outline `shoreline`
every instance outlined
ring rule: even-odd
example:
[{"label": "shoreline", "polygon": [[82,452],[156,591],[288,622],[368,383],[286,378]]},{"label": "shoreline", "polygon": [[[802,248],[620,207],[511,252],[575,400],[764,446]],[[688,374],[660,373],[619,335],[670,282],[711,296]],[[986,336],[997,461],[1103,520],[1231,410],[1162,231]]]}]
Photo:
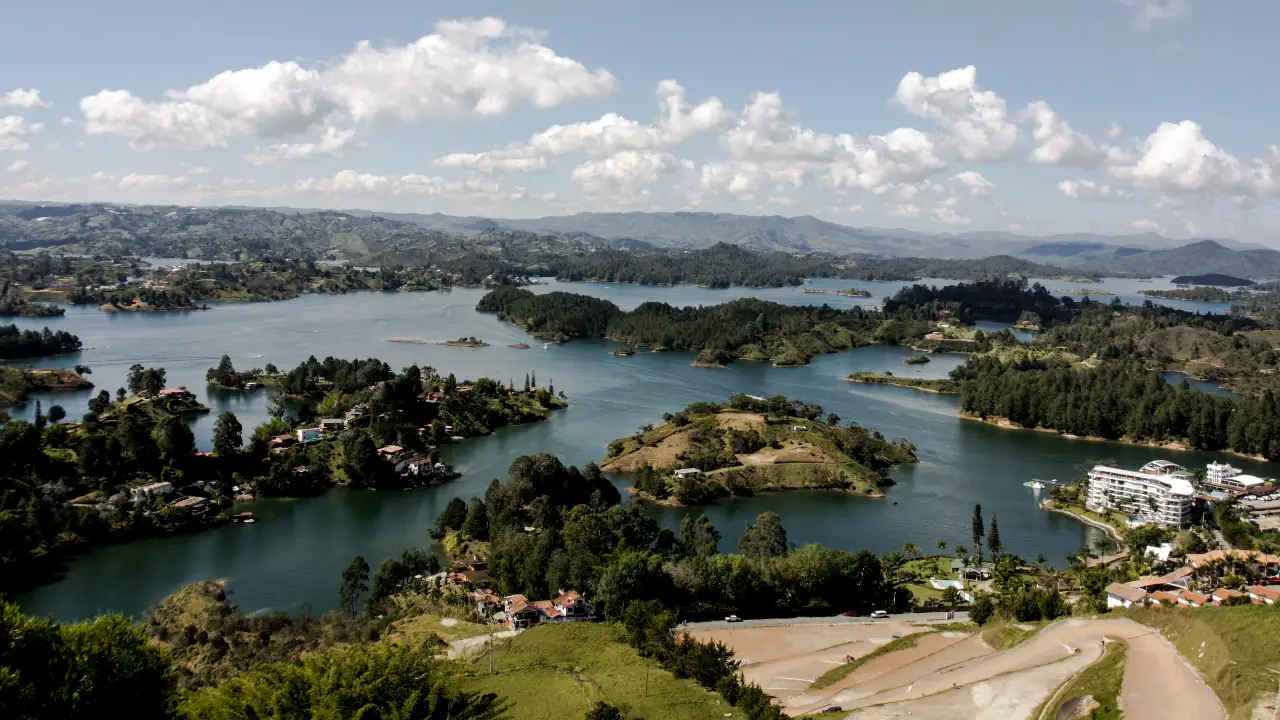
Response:
[{"label": "shoreline", "polygon": [[1038,503],[1041,510],[1057,513],[1071,517],[1084,524],[1101,530],[1105,533],[1121,547],[1127,546],[1127,544],[1113,526],[1083,517],[1063,508],[1054,507],[1048,504],[1052,500],[1046,499]]},{"label": "shoreline", "polygon": [[[711,502],[702,504],[685,505],[676,500],[672,496],[666,499],[658,499],[647,493],[640,491],[633,485],[629,485],[624,490],[636,499],[655,505],[672,508],[690,508],[705,507],[719,504],[726,501],[742,500],[769,494],[797,492],[828,492],[875,500],[886,499],[888,495],[876,488],[873,493],[861,493],[850,490],[814,487],[776,488],[766,489],[749,496],[740,496],[730,495],[717,498]],[[631,474],[618,471],[610,471],[616,474]]]}]

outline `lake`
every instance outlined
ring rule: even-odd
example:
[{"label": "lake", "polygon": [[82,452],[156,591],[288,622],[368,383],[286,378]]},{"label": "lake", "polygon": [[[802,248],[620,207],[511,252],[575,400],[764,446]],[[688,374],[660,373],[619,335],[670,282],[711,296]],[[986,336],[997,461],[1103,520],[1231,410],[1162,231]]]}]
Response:
[{"label": "lake", "polygon": [[[267,418],[267,392],[206,392],[204,374],[225,352],[240,370],[270,362],[287,369],[310,356],[380,357],[396,368],[418,362],[466,378],[485,376],[518,383],[527,372],[567,393],[571,406],[538,425],[512,428],[443,448],[442,455],[465,475],[443,486],[399,493],[335,489],[315,499],[255,501],[236,509],[254,511],[258,523],[101,548],[71,560],[63,579],[15,598],[26,611],[66,620],[111,610],[135,615],[186,582],[224,578],[243,610],[323,611],[334,607],[340,570],[358,553],[374,565],[407,545],[434,547],[425,532],[449,498],[477,496],[520,455],[545,450],[574,465],[601,459],[606,443],[698,400],[721,401],[736,391],[765,397],[777,393],[812,402],[892,438],[906,437],[918,446],[921,464],[897,470],[885,500],[869,500],[836,493],[804,492],[764,495],[702,508],[724,535],[723,549],[733,549],[745,523],[764,510],[778,511],[794,543],[819,542],[835,547],[889,552],[909,541],[929,552],[938,540],[968,546],[972,504],[981,503],[988,522],[996,514],[1006,549],[1032,559],[1041,552],[1054,564],[1100,534],[1067,517],[1037,510],[1037,493],[1021,484],[1031,478],[1071,480],[1096,460],[1133,468],[1161,456],[1194,467],[1219,459],[1266,477],[1268,465],[1212,453],[1181,453],[1002,429],[956,417],[956,398],[891,387],[847,383],[845,375],[861,370],[942,378],[965,358],[959,355],[934,355],[926,366],[902,366],[910,350],[877,345],[816,358],[805,368],[773,368],[758,363],[736,363],[725,369],[691,367],[692,353],[665,353],[615,357],[609,341],[577,341],[544,349],[522,331],[473,310],[483,291],[460,289],[430,293],[357,293],[344,296],[305,296],[289,302],[221,305],[210,311],[160,314],[111,314],[71,307],[64,318],[16,319],[24,327],[50,326],[80,335],[86,349],[80,354],[29,362],[42,368],[89,364],[97,388],[115,392],[133,363],[167,368],[169,385],[186,385],[216,411],[193,422],[199,444],[205,449],[216,412],[233,410],[248,430]],[[901,285],[823,279],[811,288],[874,287],[874,299],[807,294],[793,288],[772,290],[667,288],[582,283],[537,285],[536,292],[564,289],[606,297],[627,308],[652,299],[682,304],[712,304],[747,295],[796,304],[872,304]],[[484,338],[492,347],[473,349],[387,342],[393,338],[444,340],[466,335]],[[46,408],[57,401],[78,418],[91,392],[40,394]],[[662,525],[674,528],[687,509],[652,508]],[[30,415],[32,404],[10,410],[15,416]],[[506,347],[520,341],[535,346],[524,350]]]}]

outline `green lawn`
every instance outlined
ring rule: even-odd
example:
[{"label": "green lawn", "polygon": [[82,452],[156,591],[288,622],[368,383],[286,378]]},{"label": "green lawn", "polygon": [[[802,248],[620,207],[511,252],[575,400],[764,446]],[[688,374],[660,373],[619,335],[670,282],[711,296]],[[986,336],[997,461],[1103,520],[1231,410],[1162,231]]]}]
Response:
[{"label": "green lawn", "polygon": [[1272,606],[1237,606],[1187,609],[1158,607],[1127,611],[1130,618],[1160,630],[1197,669],[1228,710],[1233,720],[1248,719],[1255,700],[1264,695],[1275,695],[1280,678],[1272,669],[1280,670],[1280,610]]},{"label": "green lawn", "polygon": [[1106,651],[1098,661],[1070,680],[1048,707],[1046,712],[1042,710],[1032,714],[1032,718],[1057,718],[1061,707],[1072,699],[1090,694],[1100,705],[1088,716],[1092,720],[1122,720],[1123,714],[1118,706],[1127,655],[1127,643],[1121,639],[1108,644]]},{"label": "green lawn", "polygon": [[[433,632],[447,643],[486,634],[488,630],[485,625],[463,620],[449,618],[452,622],[448,625],[443,624],[444,617],[434,614],[426,614],[416,616],[396,625],[392,632],[392,638],[397,641],[402,641],[412,646],[420,644]],[[505,626],[494,626],[494,632],[505,630]]]},{"label": "green lawn", "polygon": [[894,639],[870,653],[845,664],[833,668],[817,678],[810,686],[811,689],[819,689],[827,687],[843,679],[863,665],[876,658],[901,650],[916,647],[920,636],[926,634],[927,633],[915,633]]},{"label": "green lawn", "polygon": [[[567,623],[533,628],[512,639],[498,642],[494,675],[488,674],[489,656],[478,656],[466,666],[466,684],[469,690],[499,693],[511,703],[507,720],[578,720],[599,700],[625,708],[624,716],[668,720],[704,720],[722,717],[733,709],[717,694],[703,689],[691,680],[678,680],[652,660],[641,658],[633,648],[618,640],[618,632],[611,624]],[[648,675],[648,696],[644,695]]]}]

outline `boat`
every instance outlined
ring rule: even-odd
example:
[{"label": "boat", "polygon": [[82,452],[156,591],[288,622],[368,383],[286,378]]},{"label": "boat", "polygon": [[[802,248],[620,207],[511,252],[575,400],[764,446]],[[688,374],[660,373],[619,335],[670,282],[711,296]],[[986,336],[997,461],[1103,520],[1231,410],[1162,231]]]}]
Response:
[{"label": "boat", "polygon": [[615,356],[619,356],[624,357],[634,355],[635,351],[628,347],[624,347],[615,350],[611,353]]},{"label": "boat", "polygon": [[255,522],[255,520],[252,512],[245,512],[231,516],[231,522],[238,523],[246,524]]},{"label": "boat", "polygon": [[1043,489],[1046,485],[1044,482],[1037,479],[1032,480],[1024,483],[1024,486],[1038,490]]},{"label": "boat", "polygon": [[550,348],[552,344],[553,343],[546,343],[543,345],[543,349],[545,350]]}]

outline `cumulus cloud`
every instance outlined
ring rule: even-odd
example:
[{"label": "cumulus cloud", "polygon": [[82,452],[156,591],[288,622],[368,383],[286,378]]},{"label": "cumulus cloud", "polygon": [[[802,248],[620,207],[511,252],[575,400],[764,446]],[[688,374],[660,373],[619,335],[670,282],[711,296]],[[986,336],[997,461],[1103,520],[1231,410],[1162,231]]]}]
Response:
[{"label": "cumulus cloud", "polygon": [[256,165],[290,161],[302,161],[325,157],[343,157],[344,151],[354,143],[355,130],[341,130],[332,126],[327,126],[324,133],[317,142],[291,144],[285,143],[259,147],[247,157],[250,162]]},{"label": "cumulus cloud", "polygon": [[52,103],[43,102],[40,97],[40,91],[36,89],[16,89],[0,95],[0,107],[5,107],[25,109],[42,109],[52,107]]},{"label": "cumulus cloud", "polygon": [[949,132],[948,147],[966,161],[998,160],[1006,157],[1020,139],[1020,129],[1010,120],[1005,100],[992,91],[977,89],[976,66],[971,65],[929,77],[916,72],[907,73],[900,82],[894,99],[906,109],[917,116],[934,119]]},{"label": "cumulus cloud", "polygon": [[123,190],[139,189],[144,190],[183,188],[188,186],[192,183],[190,178],[182,175],[176,176],[171,176],[160,174],[145,174],[129,173],[120,179],[118,187]]},{"label": "cumulus cloud", "polygon": [[582,184],[583,188],[590,193],[621,192],[628,193],[637,191],[643,187],[657,181],[660,176],[672,171],[676,165],[674,157],[670,154],[626,150],[604,158],[588,160],[573,169],[571,178]]},{"label": "cumulus cloud", "polygon": [[1117,200],[1126,199],[1132,195],[1129,191],[1087,179],[1063,180],[1057,184],[1058,190],[1065,196],[1082,200]]},{"label": "cumulus cloud", "polygon": [[28,169],[30,166],[29,162],[25,160],[15,160],[6,167],[6,171],[10,173],[18,173]]},{"label": "cumulus cloud", "polygon": [[1175,23],[1188,18],[1192,12],[1192,0],[1121,0],[1122,3],[1130,9],[1135,27],[1144,31],[1150,30],[1154,24],[1162,22]]},{"label": "cumulus cloud", "polygon": [[1062,194],[1068,197],[1081,200],[1122,200],[1130,197],[1131,193],[1126,190],[1117,188],[1088,179],[1073,179],[1059,182],[1056,187]]},{"label": "cumulus cloud", "polygon": [[544,109],[577,99],[601,97],[615,90],[618,81],[606,70],[589,68],[542,45],[540,34],[494,18],[437,22],[435,32],[403,47],[377,48],[363,40],[350,52],[314,69],[291,62],[272,61],[261,67],[226,71],[188,89],[167,91],[165,100],[146,101],[125,90],[105,90],[80,100],[88,134],[115,134],[126,138],[134,149],[170,148],[197,149],[225,147],[233,137],[275,138],[297,133],[336,117],[360,124],[409,123],[429,118],[467,119],[498,116],[520,103]]},{"label": "cumulus cloud", "polygon": [[381,193],[409,196],[508,199],[519,199],[525,194],[522,188],[505,189],[496,182],[475,178],[463,180],[417,174],[387,175],[359,172],[350,169],[340,171],[329,177],[314,177],[297,181],[293,186],[294,191],[335,195],[363,195]]},{"label": "cumulus cloud", "polygon": [[65,116],[59,119],[59,123],[61,126],[65,127],[76,124],[76,119],[69,117]]},{"label": "cumulus cloud", "polygon": [[971,196],[981,196],[988,195],[996,186],[982,175],[975,171],[963,171],[955,175],[953,179],[963,186]]},{"label": "cumulus cloud", "polygon": [[732,117],[717,98],[710,98],[695,106],[686,103],[684,88],[671,79],[659,83],[656,94],[660,111],[655,123],[645,124],[611,113],[593,121],[553,126],[532,136],[529,140],[487,152],[451,154],[435,159],[436,166],[467,169],[488,173],[515,172],[541,172],[550,168],[552,158],[570,155],[605,157],[625,152],[654,152],[675,149],[694,137],[716,131],[724,126]]},{"label": "cumulus cloud", "polygon": [[0,117],[0,152],[21,152],[28,149],[29,143],[25,139],[27,135],[37,131],[24,120],[21,116],[11,115]]},{"label": "cumulus cloud", "polygon": [[895,217],[908,218],[918,217],[922,212],[920,208],[913,204],[904,204],[895,206],[890,209],[889,213]]},{"label": "cumulus cloud", "polygon": [[1037,144],[1028,158],[1034,163],[1086,168],[1097,167],[1105,158],[1107,152],[1088,136],[1076,131],[1045,102],[1036,100],[1025,109],[1024,115],[1036,124],[1031,136]]},{"label": "cumulus cloud", "polygon": [[1280,150],[1272,146],[1268,158],[1256,160],[1251,167],[1205,138],[1201,127],[1193,121],[1185,120],[1179,123],[1162,123],[1143,143],[1138,153],[1114,153],[1108,170],[1112,176],[1140,188],[1171,194],[1194,193],[1230,195],[1274,192],[1277,188],[1275,175],[1280,164]]}]

